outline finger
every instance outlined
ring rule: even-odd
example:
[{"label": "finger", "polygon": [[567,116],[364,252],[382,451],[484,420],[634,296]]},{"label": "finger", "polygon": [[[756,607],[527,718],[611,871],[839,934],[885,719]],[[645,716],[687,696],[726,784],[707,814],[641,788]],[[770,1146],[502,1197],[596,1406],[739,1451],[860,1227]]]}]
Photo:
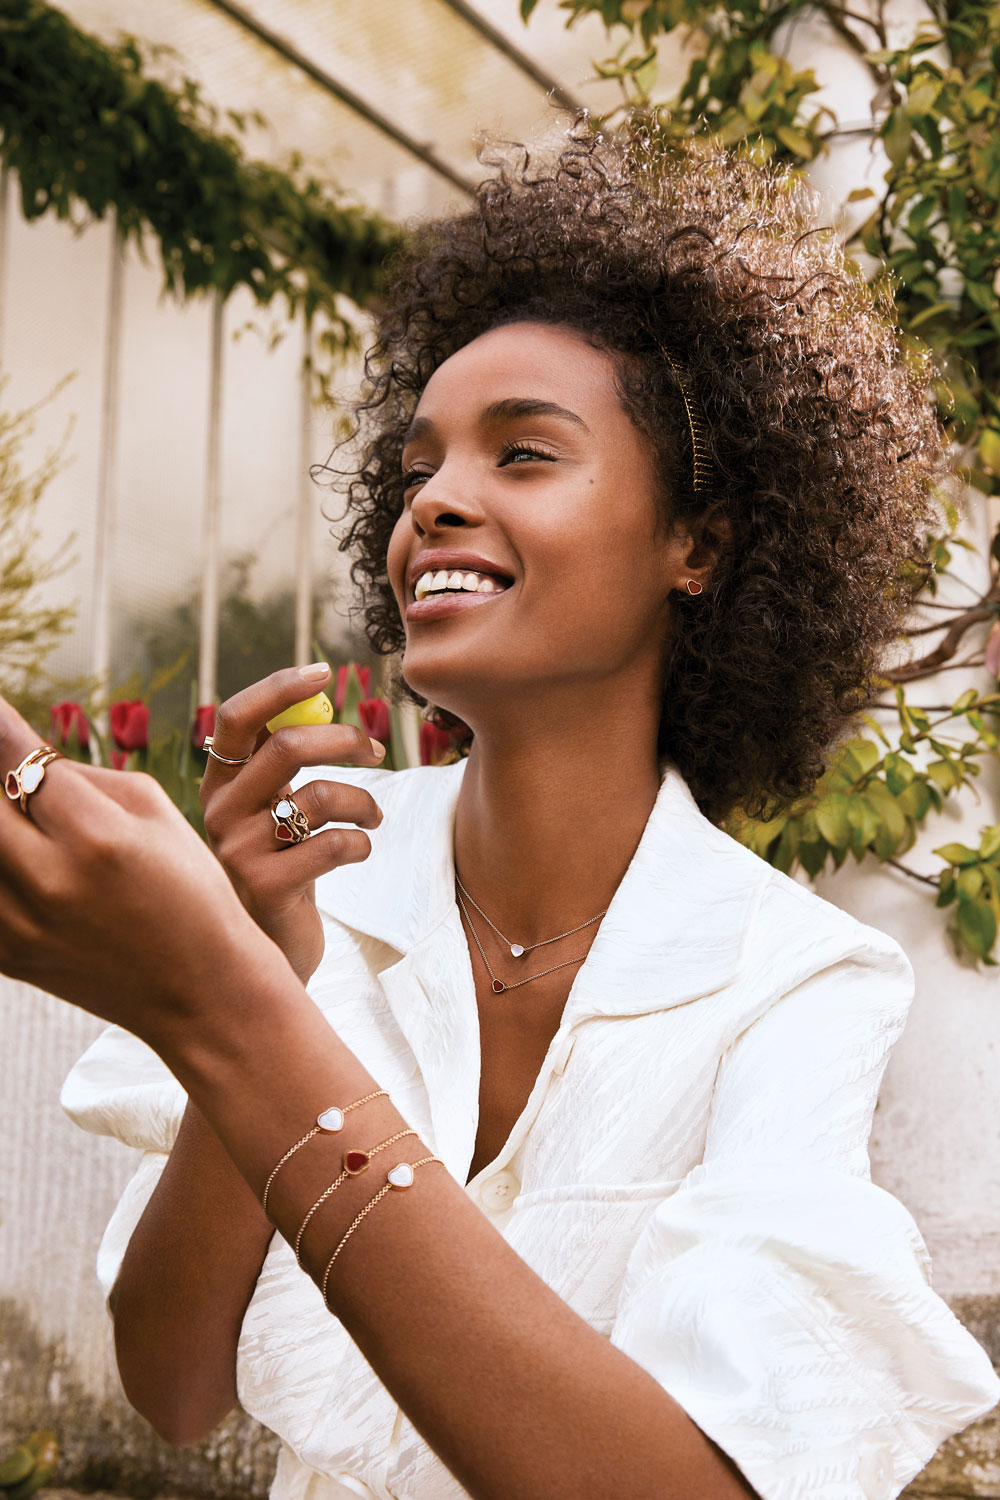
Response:
[{"label": "finger", "polygon": [[351,765],[369,769],[379,766],[386,755],[384,747],[360,729],[353,726],[331,725],[280,728],[270,736],[241,774],[226,791],[225,816],[240,816],[269,807],[274,798],[286,790],[299,771],[308,766]]},{"label": "finger", "polygon": [[301,785],[293,792],[286,792],[306,817],[312,831],[317,831],[328,823],[347,824],[366,829],[376,829],[382,822],[382,811],[370,793],[363,788],[333,781],[316,781]]},{"label": "finger", "polygon": [[[40,806],[43,794],[51,800],[56,779],[52,774],[52,767],[67,764],[61,760],[52,762],[46,767],[38,787],[28,798],[29,814],[22,811],[19,801],[0,794],[0,867],[11,874],[31,867],[32,860],[40,857],[47,842],[35,816]],[[30,753],[47,743],[4,699],[0,698],[0,786],[4,785],[9,772],[13,772]]]},{"label": "finger", "polygon": [[370,856],[372,845],[367,834],[357,829],[335,828],[315,834],[295,845],[274,846],[276,853],[280,853],[280,860],[258,860],[244,873],[241,883],[249,892],[255,905],[273,904],[276,909],[285,904],[293,893],[299,893],[321,876],[343,865],[362,862]]},{"label": "finger", "polygon": [[[282,669],[254,683],[226,700],[218,709],[212,747],[218,755],[237,760],[252,754],[266,731],[266,721],[285,709],[321,691],[330,679],[332,673],[328,664],[320,663],[300,668]],[[225,765],[210,755],[203,785],[224,784],[238,774],[242,767]]]}]

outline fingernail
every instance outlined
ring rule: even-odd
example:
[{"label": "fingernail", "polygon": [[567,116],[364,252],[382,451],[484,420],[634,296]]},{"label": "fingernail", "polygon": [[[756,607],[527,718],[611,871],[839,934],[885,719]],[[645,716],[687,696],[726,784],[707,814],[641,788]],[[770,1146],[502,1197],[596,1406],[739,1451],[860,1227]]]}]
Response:
[{"label": "fingernail", "polygon": [[324,678],[330,671],[329,664],[325,662],[320,662],[301,667],[299,670],[299,676],[305,680],[318,680]]},{"label": "fingernail", "polygon": [[374,752],[379,759],[383,758],[386,752],[386,748],[384,744],[371,737],[370,742]]}]

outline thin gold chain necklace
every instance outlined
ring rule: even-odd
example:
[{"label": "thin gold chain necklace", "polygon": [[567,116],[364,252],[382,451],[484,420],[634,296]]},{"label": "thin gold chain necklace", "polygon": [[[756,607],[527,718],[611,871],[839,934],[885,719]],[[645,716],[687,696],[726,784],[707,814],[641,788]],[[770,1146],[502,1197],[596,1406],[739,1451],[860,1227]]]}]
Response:
[{"label": "thin gold chain necklace", "polygon": [[527,945],[513,942],[505,936],[478,904],[463,885],[456,871],[455,880],[459,891],[483,918],[494,932],[510,950],[511,956],[517,958],[540,947],[548,945],[585,929],[600,920],[606,913],[608,909],[604,909],[595,916],[580,925],[554,937]]},{"label": "thin gold chain necklace", "polygon": [[[489,962],[462,894],[464,888],[459,887],[457,893],[459,902],[483,962],[489,974],[494,992],[501,993],[534,981],[565,967],[584,962],[585,954],[560,963],[536,974],[509,984],[498,978]],[[542,946],[540,943],[532,946]]]}]

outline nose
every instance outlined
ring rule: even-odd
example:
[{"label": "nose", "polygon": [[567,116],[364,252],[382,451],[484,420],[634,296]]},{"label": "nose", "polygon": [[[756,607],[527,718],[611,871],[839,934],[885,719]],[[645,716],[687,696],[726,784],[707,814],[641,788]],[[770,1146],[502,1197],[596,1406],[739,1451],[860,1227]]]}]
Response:
[{"label": "nose", "polygon": [[472,497],[473,491],[471,483],[462,481],[457,470],[449,466],[449,474],[445,474],[443,467],[419,486],[410,506],[411,521],[418,535],[425,536],[448,529],[477,524],[483,520],[481,508]]}]

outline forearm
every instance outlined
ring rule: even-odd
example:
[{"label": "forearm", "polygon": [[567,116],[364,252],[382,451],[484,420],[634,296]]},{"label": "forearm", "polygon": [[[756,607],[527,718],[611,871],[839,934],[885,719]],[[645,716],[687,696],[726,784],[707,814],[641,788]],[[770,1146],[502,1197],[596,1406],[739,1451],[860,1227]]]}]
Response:
[{"label": "forearm", "polygon": [[117,1358],[123,1386],[131,1403],[167,1441],[184,1444],[198,1441],[216,1426],[236,1403],[236,1349],[242,1320],[273,1231],[253,1194],[199,1111],[189,1104],[168,1163],[127,1248],[112,1298]]},{"label": "forearm", "polygon": [[[710,1442],[652,1378],[595,1332],[537,1277],[510,1248],[441,1165],[422,1166],[409,1193],[388,1193],[355,1230],[332,1269],[328,1301],[367,1359],[424,1438],[475,1499],[588,1500],[621,1491],[639,1500],[724,1499],[752,1493]],[[220,1016],[217,1046],[209,1039],[194,1052],[181,1038],[167,1059],[197,1100],[255,1193],[260,1194],[272,1167],[324,1107],[357,1099],[379,1085],[332,1032],[288,974],[272,971],[270,984],[239,996],[243,1025],[238,1033]],[[344,1148],[371,1146],[408,1126],[389,1101],[381,1098],[350,1114],[343,1135],[317,1138],[292,1158],[273,1182],[268,1208],[290,1241],[311,1204],[338,1173]],[[410,1136],[378,1158],[378,1167],[346,1180],[316,1216],[303,1242],[304,1264],[317,1282],[346,1228],[384,1182],[387,1167],[430,1154],[425,1142]]]}]

